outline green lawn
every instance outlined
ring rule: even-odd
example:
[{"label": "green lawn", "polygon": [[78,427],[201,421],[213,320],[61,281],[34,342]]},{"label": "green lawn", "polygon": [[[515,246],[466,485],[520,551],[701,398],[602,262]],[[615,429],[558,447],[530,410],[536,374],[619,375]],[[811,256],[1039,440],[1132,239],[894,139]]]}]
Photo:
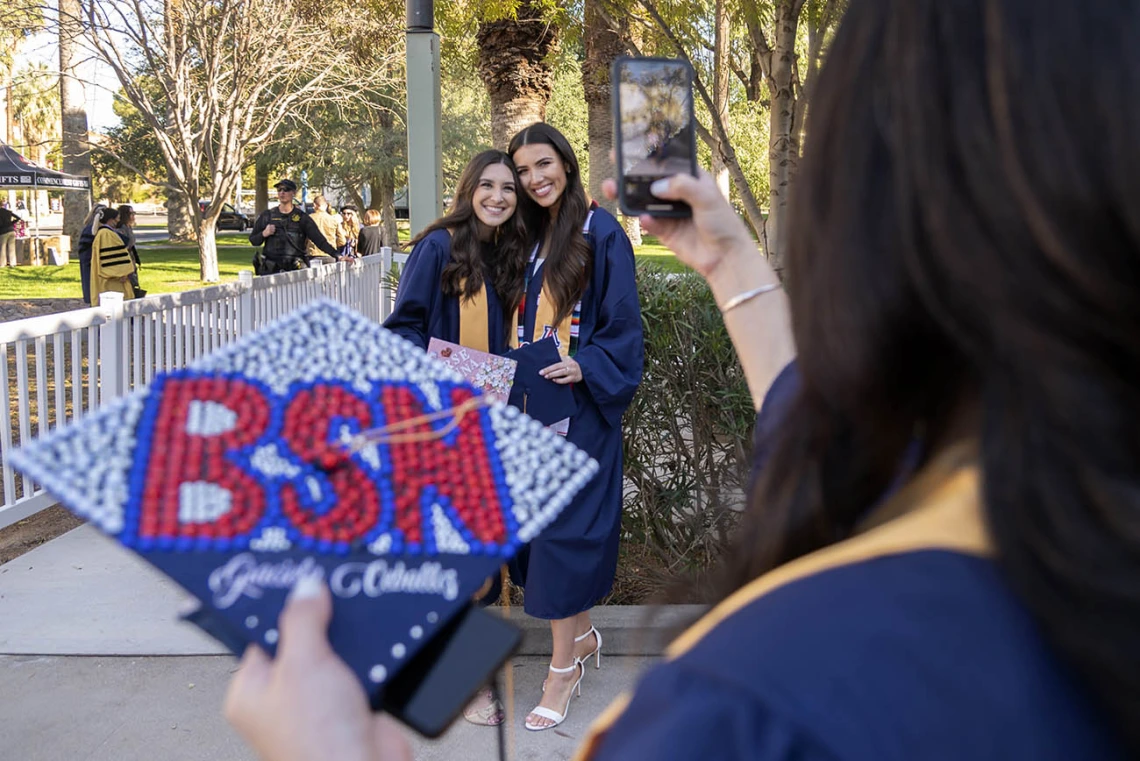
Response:
[{"label": "green lawn", "polygon": [[[139,284],[151,294],[178,292],[200,287],[197,245],[170,245],[163,243],[145,243],[138,246],[142,264]],[[81,292],[78,261],[73,258],[67,266],[0,268],[0,299],[39,298],[80,298]],[[223,236],[218,237],[219,270],[222,282],[236,280],[240,269],[252,269],[251,261],[253,250],[244,236]]]},{"label": "green lawn", "polygon": [[[143,265],[140,274],[140,285],[151,294],[177,292],[201,287],[196,245],[149,243],[138,246]],[[79,298],[81,293],[78,262],[74,258],[67,266],[0,268],[0,299],[41,298]],[[244,235],[220,235],[218,239],[219,269],[222,282],[236,280],[240,269],[252,269],[251,260],[253,250]],[[680,272],[687,269],[651,236],[645,236],[643,243],[635,252],[639,258],[650,261],[668,271]]]},{"label": "green lawn", "polygon": [[640,260],[653,263],[668,272],[687,272],[689,268],[675,258],[674,254],[664,246],[660,244],[654,236],[643,235],[642,245],[635,248],[635,254]]}]

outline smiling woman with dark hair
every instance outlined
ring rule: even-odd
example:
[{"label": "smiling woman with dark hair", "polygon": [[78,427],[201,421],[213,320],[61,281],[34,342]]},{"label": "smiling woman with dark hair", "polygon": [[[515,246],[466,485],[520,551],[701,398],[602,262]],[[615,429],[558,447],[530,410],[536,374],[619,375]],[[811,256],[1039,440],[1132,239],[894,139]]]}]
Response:
[{"label": "smiling woman with dark hair", "polygon": [[557,430],[601,464],[601,472],[517,559],[525,589],[525,612],[551,622],[553,648],[541,700],[524,721],[527,729],[541,732],[565,721],[574,689],[580,689],[588,660],[600,669],[603,640],[589,612],[612,588],[618,558],[623,490],[622,418],[641,382],[644,358],[643,331],[632,246],[621,225],[607,210],[587,201],[577,157],[563,134],[546,123],[536,123],[515,134],[509,145],[527,199],[524,203],[534,240],[527,270],[525,300],[519,311],[520,343],[552,337],[562,360],[540,371],[549,382],[571,386],[576,410]]},{"label": "smiling woman with dark hair", "polygon": [[502,354],[512,346],[515,314],[522,295],[526,250],[526,231],[518,210],[518,181],[514,164],[506,153],[492,150],[475,155],[461,175],[450,212],[429,225],[412,240],[413,249],[401,275],[395,306],[383,325],[424,349],[433,337],[485,352]]}]

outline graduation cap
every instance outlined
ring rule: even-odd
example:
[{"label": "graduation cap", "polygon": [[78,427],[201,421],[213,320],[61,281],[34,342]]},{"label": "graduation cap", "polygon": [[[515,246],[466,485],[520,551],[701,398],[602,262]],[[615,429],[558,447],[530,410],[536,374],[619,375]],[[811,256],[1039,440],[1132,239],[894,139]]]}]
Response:
[{"label": "graduation cap", "polygon": [[526,411],[529,416],[548,426],[572,416],[577,408],[571,385],[556,383],[541,376],[538,371],[560,362],[562,358],[553,338],[545,338],[522,346],[503,355],[518,362],[509,399],[510,404]]},{"label": "graduation cap", "polygon": [[424,734],[438,735],[516,646],[521,634],[500,617],[472,609],[471,597],[496,570],[544,528],[598,470],[591,458],[513,407],[491,401],[450,369],[403,339],[341,305],[319,300],[182,369],[158,375],[152,384],[13,452],[12,462],[72,510],[170,576],[202,603],[189,618],[238,654],[251,642],[275,652],[278,616],[297,579],[314,573],[327,581],[335,601],[329,641],[362,682],[375,708],[387,709]]}]

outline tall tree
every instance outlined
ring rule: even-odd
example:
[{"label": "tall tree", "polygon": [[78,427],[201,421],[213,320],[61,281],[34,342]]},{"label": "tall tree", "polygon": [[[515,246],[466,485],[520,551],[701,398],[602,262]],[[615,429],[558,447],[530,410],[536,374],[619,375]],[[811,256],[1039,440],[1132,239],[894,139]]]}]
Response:
[{"label": "tall tree", "polygon": [[[198,238],[197,222],[199,217],[196,197],[191,198],[178,182],[178,174],[172,165],[166,164],[164,171],[166,178],[167,231],[170,240],[176,242],[194,241]],[[163,42],[167,55],[175,60],[182,59],[185,55],[182,25],[183,13],[180,0],[164,0],[163,13]],[[176,118],[176,101],[171,97],[167,102],[163,117],[167,125],[174,123]],[[155,93],[155,97],[160,98],[164,97],[165,93]]]},{"label": "tall tree", "polygon": [[[181,0],[165,9],[174,16],[166,20],[162,0],[142,0],[109,6],[95,0],[84,0],[85,25],[96,56],[114,71],[126,97],[148,123],[160,147],[170,176],[150,180],[180,193],[180,207],[198,222],[200,277],[209,283],[218,279],[215,225],[224,203],[233,196],[243,167],[259,148],[270,142],[285,119],[303,119],[308,110],[325,102],[352,100],[362,83],[353,76],[356,71],[334,31],[324,24],[323,6],[315,0],[283,5],[275,0]],[[213,200],[199,217],[197,202],[203,192],[203,171]],[[155,98],[144,82],[157,82],[160,96]],[[299,66],[286,65],[288,61],[304,62]],[[119,156],[129,166],[131,157]]]},{"label": "tall tree", "polygon": [[493,147],[505,150],[512,136],[526,126],[545,119],[546,107],[552,92],[554,71],[551,59],[559,44],[559,31],[549,10],[538,0],[520,0],[513,13],[504,17],[481,22],[477,34],[479,57],[478,70],[491,99],[491,134]]},{"label": "tall tree", "polygon": [[[775,0],[770,10],[754,0],[745,3],[745,16],[754,67],[763,74],[769,96],[769,211],[765,236],[767,253],[773,269],[783,271],[786,215],[789,195],[799,160],[804,117],[822,53],[824,36],[838,20],[846,4],[835,0]],[[809,43],[806,76],[800,77],[797,53],[797,42],[805,7],[808,7]],[[766,29],[765,22],[769,18],[771,26]]]},{"label": "tall tree", "polygon": [[10,88],[15,123],[20,139],[13,145],[30,159],[42,165],[47,165],[49,154],[56,145],[59,138],[61,117],[58,82],[55,74],[45,63],[35,63],[19,71],[13,78]]},{"label": "tall tree", "polygon": [[[714,14],[713,105],[717,118],[727,131],[729,127],[730,72],[730,45],[731,27],[727,0],[716,0]],[[725,197],[729,197],[731,182],[728,168],[724,161],[724,148],[713,151],[712,159],[712,170],[718,186]]]},{"label": "tall tree", "polygon": [[[799,159],[800,143],[807,102],[828,34],[846,5],[842,0],[739,0],[738,10],[746,31],[748,66],[728,58],[727,70],[735,73],[744,86],[748,100],[760,103],[762,92],[768,94],[768,213],[765,217],[738,160],[726,121],[721,119],[715,94],[710,92],[699,70],[694,84],[709,116],[707,126],[698,123],[698,133],[713,152],[714,162],[723,161],[748,221],[761,239],[772,266],[780,272],[783,267],[786,210],[789,193]],[[639,0],[659,32],[679,55],[692,59],[689,49],[705,51],[701,21],[686,18],[683,12],[656,0]],[[808,18],[808,61],[802,78],[799,57],[801,19]]]},{"label": "tall tree", "polygon": [[[60,69],[59,87],[62,116],[62,172],[77,175],[92,177],[92,166],[90,157],[87,114],[85,108],[85,99],[78,68],[83,57],[82,44],[83,33],[81,0],[59,0],[59,37],[58,41]],[[90,199],[82,193],[69,192],[63,194],[63,233],[78,241],[84,220],[90,208]]]},{"label": "tall tree", "polygon": [[[748,223],[759,236],[763,236],[765,226],[764,215],[738,159],[726,125],[718,117],[713,99],[698,68],[694,66],[694,86],[709,115],[709,125],[704,125],[698,120],[695,125],[698,136],[712,151],[720,153],[720,158],[728,169],[732,184],[737,193]],[[688,49],[675,24],[666,19],[654,0],[639,0],[663,37],[674,53],[692,62]]]},{"label": "tall tree", "polygon": [[[24,40],[43,25],[43,19],[38,0],[10,0],[0,7],[0,76],[3,110],[3,116],[0,120],[4,142],[12,144],[14,140],[15,112],[13,105],[14,66],[16,54]],[[9,190],[9,204],[15,204],[15,190]]]}]

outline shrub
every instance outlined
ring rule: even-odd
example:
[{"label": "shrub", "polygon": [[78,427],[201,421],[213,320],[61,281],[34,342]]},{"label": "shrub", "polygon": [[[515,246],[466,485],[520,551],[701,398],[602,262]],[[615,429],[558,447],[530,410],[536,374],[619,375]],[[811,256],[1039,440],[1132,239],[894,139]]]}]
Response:
[{"label": "shrub", "polygon": [[714,564],[743,504],[748,474],[748,454],[755,414],[743,373],[713,297],[703,279],[694,273],[668,274],[652,264],[638,264],[638,285],[645,335],[645,370],[642,384],[624,419],[625,482],[622,559],[613,602],[642,602],[662,587],[666,577],[698,574]]}]

